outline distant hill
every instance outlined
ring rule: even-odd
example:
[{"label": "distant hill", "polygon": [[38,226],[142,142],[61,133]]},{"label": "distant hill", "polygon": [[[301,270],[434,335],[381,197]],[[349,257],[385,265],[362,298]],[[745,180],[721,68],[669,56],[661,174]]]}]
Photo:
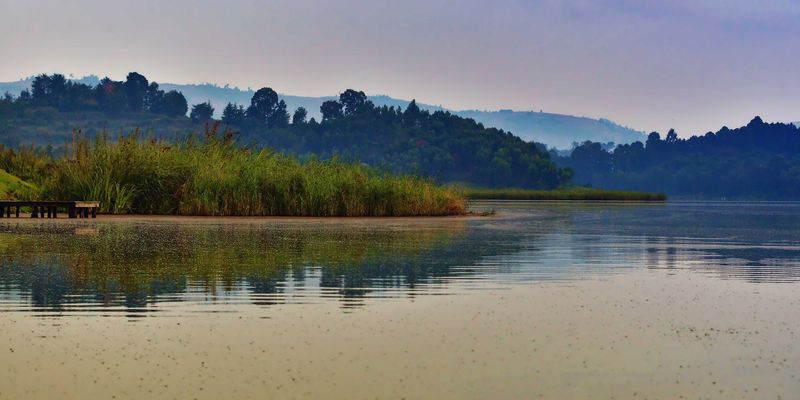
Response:
[{"label": "distant hill", "polygon": [[[540,112],[503,110],[495,111],[466,110],[461,111],[448,110],[462,117],[471,118],[487,127],[493,127],[511,132],[527,141],[534,141],[562,149],[570,149],[574,142],[594,141],[604,143],[611,142],[621,144],[644,140],[646,136],[641,132],[621,126],[608,120]],[[183,84],[163,83],[159,85],[165,91],[174,90],[182,92],[190,105],[209,101],[215,109],[217,118],[228,102],[248,105],[254,93],[252,89],[226,86],[219,86],[212,84]],[[290,111],[302,106],[309,112],[309,118],[321,119],[319,109],[323,101],[336,100],[336,96],[313,97],[286,95],[282,93],[281,98],[285,101]],[[14,82],[0,83],[0,94],[7,92],[16,95],[22,90],[30,88],[32,77]],[[377,106],[393,106],[405,108],[410,101],[382,95],[368,97]],[[99,80],[96,75],[73,80],[95,86]],[[440,106],[417,103],[421,110],[436,111],[447,110]]]},{"label": "distant hill", "polygon": [[495,127],[509,131],[527,140],[534,140],[561,149],[570,149],[574,142],[590,141],[603,143],[612,142],[616,144],[625,144],[645,140],[645,135],[641,132],[621,126],[606,119],[595,119],[558,114],[540,112],[503,110],[491,112],[475,110],[471,111],[459,111],[455,113],[463,117],[472,118],[485,125]]}]

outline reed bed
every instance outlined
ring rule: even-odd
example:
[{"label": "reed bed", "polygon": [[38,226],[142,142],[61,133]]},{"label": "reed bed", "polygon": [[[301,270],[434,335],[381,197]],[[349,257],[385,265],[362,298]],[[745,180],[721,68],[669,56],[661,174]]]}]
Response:
[{"label": "reed bed", "polygon": [[659,193],[654,193],[599,189],[579,187],[551,190],[532,190],[515,188],[499,189],[463,189],[462,191],[465,196],[470,199],[497,200],[557,200],[561,201],[565,200],[582,201],[665,201],[667,198],[665,194]]},{"label": "reed bed", "polygon": [[40,185],[40,197],[44,199],[84,199],[101,201],[101,212],[115,214],[158,214],[232,216],[424,216],[466,214],[465,201],[456,189],[439,186],[427,179],[415,176],[385,174],[359,164],[342,162],[336,159],[300,161],[294,157],[281,154],[269,149],[248,149],[235,144],[230,133],[218,137],[214,128],[201,137],[193,136],[171,141],[142,138],[138,133],[119,137],[113,142],[102,136],[93,140],[79,139],[68,145],[64,157],[54,161]]}]

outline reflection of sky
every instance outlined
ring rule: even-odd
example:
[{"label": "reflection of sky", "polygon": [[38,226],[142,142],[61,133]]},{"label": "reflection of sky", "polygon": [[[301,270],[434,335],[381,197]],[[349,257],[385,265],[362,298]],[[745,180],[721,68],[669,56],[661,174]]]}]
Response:
[{"label": "reflection of sky", "polygon": [[129,70],[137,70],[156,80],[181,83],[213,82],[254,88],[268,85],[283,93],[301,95],[332,95],[348,87],[455,108],[539,110],[610,118],[638,129],[663,131],[674,126],[681,135],[698,134],[724,126],[741,126],[758,113],[767,120],[798,121],[800,78],[795,69],[800,59],[800,3],[795,1],[715,0],[697,1],[579,0],[425,1],[382,2],[313,0],[309,1],[121,1],[111,3],[97,0],[24,2],[0,0],[0,54],[14,63],[0,63],[0,80],[13,80],[39,72],[96,73],[122,79]]}]

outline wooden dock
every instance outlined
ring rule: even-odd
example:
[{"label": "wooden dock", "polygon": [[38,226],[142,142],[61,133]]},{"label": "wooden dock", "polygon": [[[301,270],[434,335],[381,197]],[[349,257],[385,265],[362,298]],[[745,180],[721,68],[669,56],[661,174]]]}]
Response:
[{"label": "wooden dock", "polygon": [[13,216],[19,218],[21,208],[24,207],[31,209],[31,218],[58,218],[58,214],[59,210],[64,210],[70,218],[96,218],[99,202],[95,201],[0,201],[0,218],[11,218]]}]

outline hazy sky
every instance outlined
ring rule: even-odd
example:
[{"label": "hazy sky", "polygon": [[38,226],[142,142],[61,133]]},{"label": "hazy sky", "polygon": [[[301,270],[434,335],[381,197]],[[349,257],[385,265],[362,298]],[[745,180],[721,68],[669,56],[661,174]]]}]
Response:
[{"label": "hazy sky", "polygon": [[351,87],[373,94],[385,94],[453,108],[540,110],[611,119],[637,129],[665,131],[674,126],[682,136],[718,129],[721,125],[740,126],[756,114],[773,121],[800,121],[800,1],[684,0],[656,1],[617,0],[469,1],[349,1],[345,0],[283,1],[70,1],[0,0],[0,80],[7,81],[43,72],[108,75],[119,80],[134,69],[157,81],[183,83],[210,82],[247,87],[271,86],[280,93],[303,95],[330,95]]}]

